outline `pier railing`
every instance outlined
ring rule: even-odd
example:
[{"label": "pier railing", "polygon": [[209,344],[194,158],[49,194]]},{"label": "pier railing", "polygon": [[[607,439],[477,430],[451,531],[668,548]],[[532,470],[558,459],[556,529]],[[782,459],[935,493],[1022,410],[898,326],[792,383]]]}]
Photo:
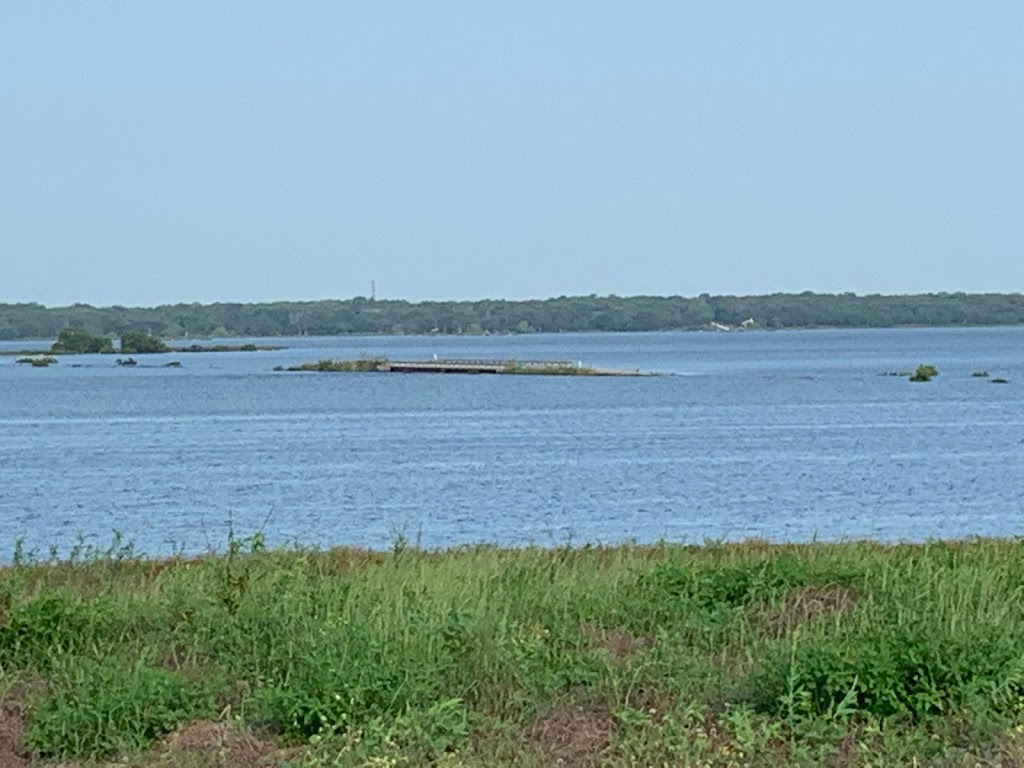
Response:
[{"label": "pier railing", "polygon": [[522,361],[514,359],[497,360],[493,359],[461,358],[441,358],[427,361],[388,361],[381,366],[381,370],[400,371],[435,372],[498,373],[520,370],[542,370],[567,367],[577,368],[578,363],[563,361]]}]

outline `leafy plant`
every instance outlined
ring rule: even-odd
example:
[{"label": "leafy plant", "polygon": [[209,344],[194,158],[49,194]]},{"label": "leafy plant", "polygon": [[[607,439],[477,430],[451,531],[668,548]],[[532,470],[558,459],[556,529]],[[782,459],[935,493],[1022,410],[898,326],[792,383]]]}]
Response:
[{"label": "leafy plant", "polygon": [[51,353],[57,354],[113,353],[113,343],[109,338],[93,335],[81,328],[65,328],[60,331],[57,341],[51,346]]},{"label": "leafy plant", "polygon": [[128,354],[163,353],[168,351],[168,347],[162,340],[158,339],[143,331],[130,331],[122,332],[120,339],[120,352]]},{"label": "leafy plant", "polygon": [[917,367],[914,373],[910,378],[910,381],[919,382],[926,382],[931,380],[934,376],[938,375],[938,371],[934,366],[927,364],[922,364]]},{"label": "leafy plant", "polygon": [[63,662],[50,682],[52,690],[34,714],[28,734],[28,744],[41,756],[57,759],[86,755],[101,756],[137,751],[182,722],[215,715],[213,699],[199,685],[172,671],[152,666],[144,661],[113,656],[96,661],[85,658],[70,658]]}]

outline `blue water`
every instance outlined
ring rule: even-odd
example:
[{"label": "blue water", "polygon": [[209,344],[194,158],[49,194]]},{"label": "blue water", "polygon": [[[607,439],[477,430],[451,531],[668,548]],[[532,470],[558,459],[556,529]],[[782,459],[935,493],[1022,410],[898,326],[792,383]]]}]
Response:
[{"label": "blue water", "polygon": [[[886,541],[1024,534],[1024,328],[778,332],[551,335],[468,338],[334,338],[267,340],[289,348],[274,352],[138,357],[137,369],[116,368],[109,356],[68,357],[44,370],[0,360],[0,560],[8,558],[18,538],[30,549],[66,551],[78,539],[102,546],[116,529],[149,554],[224,548],[229,528],[244,536],[261,529],[270,542],[388,547],[398,534],[429,548],[487,541],[505,544],[762,538],[795,541],[870,537]],[[273,373],[274,365],[365,354],[424,359],[433,355],[571,360],[601,367],[653,370],[676,375],[644,378],[599,378]],[[878,373],[912,368],[923,361],[937,366],[941,375],[925,385]],[[1006,386],[969,376],[977,368],[1011,380]],[[182,360],[183,370],[158,367],[170,359]]]}]

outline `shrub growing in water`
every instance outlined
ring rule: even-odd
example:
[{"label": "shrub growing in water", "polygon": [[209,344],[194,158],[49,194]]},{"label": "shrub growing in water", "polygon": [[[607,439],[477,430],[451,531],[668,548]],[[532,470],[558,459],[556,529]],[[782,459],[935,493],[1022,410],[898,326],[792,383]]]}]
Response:
[{"label": "shrub growing in water", "polygon": [[937,369],[933,366],[929,364],[923,364],[918,366],[914,373],[910,378],[910,381],[921,382],[930,381],[934,376],[938,375]]}]

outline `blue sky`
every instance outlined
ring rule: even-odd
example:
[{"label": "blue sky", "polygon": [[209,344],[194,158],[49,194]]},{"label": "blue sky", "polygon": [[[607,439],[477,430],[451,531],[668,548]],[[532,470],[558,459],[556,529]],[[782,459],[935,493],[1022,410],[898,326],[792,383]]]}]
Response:
[{"label": "blue sky", "polygon": [[0,42],[0,301],[145,305],[183,301],[313,299],[367,294],[373,279],[379,297],[411,299],[529,298],[571,294],[838,292],[1024,291],[1024,5],[1019,2],[527,2],[48,2],[5,2]]}]

